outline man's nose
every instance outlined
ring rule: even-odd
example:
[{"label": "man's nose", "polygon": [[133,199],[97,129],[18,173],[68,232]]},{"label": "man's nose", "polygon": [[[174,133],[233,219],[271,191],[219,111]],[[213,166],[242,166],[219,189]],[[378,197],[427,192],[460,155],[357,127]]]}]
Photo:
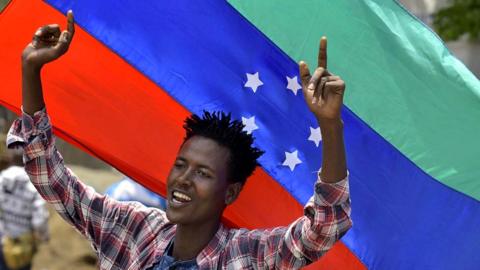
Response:
[{"label": "man's nose", "polygon": [[180,184],[186,185],[190,185],[191,184],[192,176],[194,171],[193,168],[186,168],[188,169],[184,170],[182,174],[177,177],[177,182]]}]

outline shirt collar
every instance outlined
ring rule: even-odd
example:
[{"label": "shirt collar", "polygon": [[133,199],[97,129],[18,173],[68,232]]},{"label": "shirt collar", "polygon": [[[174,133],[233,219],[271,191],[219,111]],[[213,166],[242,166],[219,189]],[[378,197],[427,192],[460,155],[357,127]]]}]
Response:
[{"label": "shirt collar", "polygon": [[219,228],[214,236],[210,241],[206,247],[200,252],[196,259],[199,266],[207,264],[213,260],[219,255],[220,251],[224,249],[228,241],[228,236],[229,230],[222,224],[220,224]]},{"label": "shirt collar", "polygon": [[[196,260],[198,266],[205,265],[210,265],[220,253],[224,248],[228,242],[229,229],[225,227],[221,222],[219,228],[214,236],[203,250],[197,255]],[[174,237],[176,229],[176,225],[171,224],[169,225],[174,225],[167,229],[167,232],[164,236],[164,241],[162,241],[161,248],[157,249],[155,253],[155,261],[150,264],[149,266],[153,265],[159,261],[161,256],[165,254],[169,245],[171,241]]]}]

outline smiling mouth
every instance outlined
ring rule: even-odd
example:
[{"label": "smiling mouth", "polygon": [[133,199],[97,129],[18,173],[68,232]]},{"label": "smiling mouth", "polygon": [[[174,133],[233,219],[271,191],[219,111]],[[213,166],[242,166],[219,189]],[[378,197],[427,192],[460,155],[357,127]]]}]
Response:
[{"label": "smiling mouth", "polygon": [[192,201],[191,197],[181,192],[177,191],[173,191],[172,194],[172,198],[171,200],[175,206],[181,206],[188,203]]}]

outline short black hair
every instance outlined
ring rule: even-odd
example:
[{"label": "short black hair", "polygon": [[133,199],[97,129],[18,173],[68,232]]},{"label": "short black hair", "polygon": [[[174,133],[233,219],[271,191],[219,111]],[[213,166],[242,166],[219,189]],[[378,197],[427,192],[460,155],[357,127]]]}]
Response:
[{"label": "short black hair", "polygon": [[223,112],[211,112],[204,111],[201,117],[197,114],[193,114],[185,119],[184,127],[186,134],[184,142],[195,136],[202,136],[213,140],[230,150],[229,171],[230,180],[244,184],[248,178],[259,164],[256,160],[265,152],[253,146],[254,139],[252,135],[243,130],[244,126],[242,122],[238,120],[232,120],[231,114]]}]

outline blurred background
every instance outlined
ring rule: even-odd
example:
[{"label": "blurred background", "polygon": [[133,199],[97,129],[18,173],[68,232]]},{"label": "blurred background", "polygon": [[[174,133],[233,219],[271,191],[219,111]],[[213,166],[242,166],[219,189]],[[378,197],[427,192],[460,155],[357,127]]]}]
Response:
[{"label": "blurred background", "polygon": [[[400,0],[404,7],[430,27],[444,40],[447,47],[480,79],[480,0]],[[49,206],[50,216],[49,222],[51,238],[49,242],[41,246],[33,261],[33,270],[44,270],[77,269],[81,270],[96,269],[96,258],[88,242],[70,226],[65,222]],[[122,179],[123,175],[107,164],[74,148],[62,140],[58,140],[58,147],[69,167],[87,184],[93,187],[98,191],[103,193],[112,184]],[[0,133],[6,133],[13,120],[18,117],[0,105]],[[9,0],[0,0],[0,11],[8,4]]]},{"label": "blurred background", "polygon": [[480,0],[401,0],[400,2],[414,15],[435,31],[444,41],[452,53],[459,59],[475,74],[477,78],[480,78],[480,40],[479,36],[480,32]]}]

